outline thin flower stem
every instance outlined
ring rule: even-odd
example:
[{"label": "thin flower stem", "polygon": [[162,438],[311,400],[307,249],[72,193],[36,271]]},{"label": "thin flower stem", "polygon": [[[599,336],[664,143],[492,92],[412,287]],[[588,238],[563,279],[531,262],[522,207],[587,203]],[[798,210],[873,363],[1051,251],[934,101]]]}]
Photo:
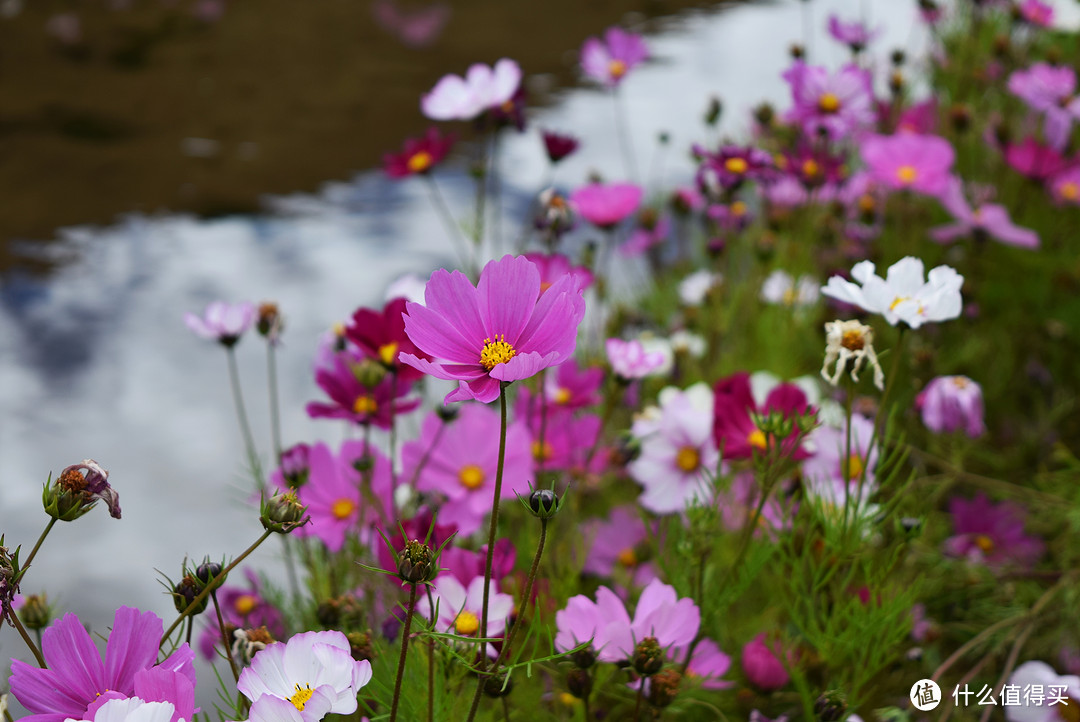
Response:
[{"label": "thin flower stem", "polygon": [[548,519],[541,519],[541,531],[537,547],[524,590],[522,600],[518,607],[518,611],[513,624],[504,639],[500,652],[495,661],[493,667],[497,669],[513,642],[515,635],[528,608],[534,584],[546,541]]},{"label": "thin flower stem", "polygon": [[[435,658],[435,637],[429,637],[428,642],[428,687],[427,700],[428,722],[434,722]],[[427,595],[431,617],[430,622],[432,630],[434,629],[436,620],[435,615],[436,608],[433,599],[431,587],[427,586]]]},{"label": "thin flower stem", "polygon": [[883,426],[886,406],[891,394],[899,368],[900,359],[902,355],[906,334],[906,326],[899,326],[898,331],[898,337],[895,352],[881,400],[875,419],[867,449],[862,471],[859,480],[860,490],[865,481],[870,465],[870,455],[881,433],[881,427]]},{"label": "thin flower stem", "polygon": [[230,382],[238,419],[252,472],[255,477],[257,489],[260,493],[265,492],[265,482],[263,478],[261,466],[252,433],[241,390],[239,371],[233,346],[227,346],[226,351],[228,362]]},{"label": "thin flower stem", "polygon": [[[228,637],[223,617],[221,613],[215,590],[210,595],[214,607],[219,628],[227,657],[235,682],[239,682],[239,671],[236,665],[232,652],[232,645]],[[189,618],[189,626],[191,623],[191,618]]]},{"label": "thin flower stem", "polygon": [[52,517],[40,535],[31,551],[25,560],[20,566],[18,575],[13,582],[16,584],[20,582],[31,564],[42,545],[45,539],[57,521],[56,517]]},{"label": "thin flower stem", "polygon": [[472,259],[467,240],[441,192],[437,183],[432,175],[428,174],[425,177],[432,203],[444,224],[449,230],[449,234],[464,271],[470,276],[474,275],[475,263]]},{"label": "thin flower stem", "polygon": [[165,642],[175,630],[185,619],[190,614],[209,596],[212,591],[222,584],[228,573],[236,567],[272,534],[271,530],[265,530],[261,536],[208,583],[204,588],[180,614],[163,634],[158,648],[163,647]]},{"label": "thin flower stem", "polygon": [[589,696],[591,696],[587,694],[582,700],[583,704],[583,716],[584,722],[591,722],[591,714],[589,702]]},{"label": "thin flower stem", "polygon": [[504,722],[510,722],[510,711],[509,704],[507,696],[504,696],[501,698],[504,717]]},{"label": "thin flower stem", "polygon": [[[507,416],[506,387],[504,382],[500,382],[500,410],[501,420],[499,449],[495,484],[489,529],[485,565],[482,611],[480,621],[480,639],[488,638],[487,629],[490,591],[495,543],[498,521],[500,496],[504,470],[507,430]],[[480,672],[467,722],[473,722],[478,709],[485,681],[486,654],[481,653]]]},{"label": "thin flower stem", "polygon": [[12,611],[6,618],[18,632],[34,656],[40,668],[46,669],[47,665],[37,645],[33,642],[15,611]]},{"label": "thin flower stem", "polygon": [[185,641],[190,647],[193,630],[193,619],[195,618],[189,616],[187,620],[185,636]]},{"label": "thin flower stem", "polygon": [[[416,584],[411,582],[409,600],[402,635],[401,649],[398,664],[394,692],[389,720],[395,722],[398,711],[402,683],[404,675],[412,620],[416,599]],[[429,697],[432,692],[429,687]]]},{"label": "thin flower stem", "polygon": [[644,678],[640,682],[636,697],[634,716],[634,722],[640,722],[640,716],[641,706],[644,695]]},{"label": "thin flower stem", "polygon": [[396,368],[391,370],[390,418],[389,443],[389,454],[390,470],[392,483],[390,489],[397,489],[397,470],[396,461],[397,431],[396,427],[397,415],[396,411],[398,388],[398,376]]},{"label": "thin flower stem", "polygon": [[626,124],[624,107],[618,85],[612,91],[616,130],[627,174],[635,183],[639,182],[639,174],[632,144]]},{"label": "thin flower stem", "polygon": [[444,430],[448,422],[444,422],[438,427],[429,447],[424,452],[416,468],[409,481],[409,487],[414,488],[421,472],[429,461],[431,455],[441,439]]},{"label": "thin flower stem", "polygon": [[276,348],[274,343],[267,341],[267,369],[270,415],[271,436],[274,458],[279,464],[282,454],[281,431],[276,354]]}]

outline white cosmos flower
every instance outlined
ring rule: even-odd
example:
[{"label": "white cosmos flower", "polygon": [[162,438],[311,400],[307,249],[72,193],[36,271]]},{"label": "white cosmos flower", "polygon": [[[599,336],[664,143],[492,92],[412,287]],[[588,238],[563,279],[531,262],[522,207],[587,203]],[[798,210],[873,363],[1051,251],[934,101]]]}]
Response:
[{"label": "white cosmos flower", "polygon": [[821,292],[825,295],[883,316],[892,325],[902,322],[915,329],[924,323],[942,321],[958,317],[962,309],[961,287],[964,279],[950,266],[938,266],[929,272],[928,278],[924,277],[924,266],[921,260],[908,256],[890,266],[884,279],[875,274],[875,265],[869,261],[862,261],[853,267],[851,275],[858,283],[847,281],[838,276],[832,276]]},{"label": "white cosmos flower", "polygon": [[775,270],[764,281],[760,293],[762,300],[774,304],[800,307],[812,305],[818,300],[820,293],[820,285],[816,280],[807,275],[800,276],[798,280],[783,270]]},{"label": "white cosmos flower", "polygon": [[678,293],[684,305],[691,306],[698,306],[702,304],[710,290],[721,283],[722,279],[721,274],[703,269],[690,274],[681,281],[678,287]]},{"label": "white cosmos flower", "polygon": [[[1050,665],[1040,661],[1029,661],[1016,668],[1009,680],[1008,684],[1018,688],[1016,704],[1004,705],[1005,717],[1010,722],[1059,722],[1076,718],[1075,714],[1080,704],[1080,677],[1073,675],[1058,675]],[[1035,690],[1040,692],[1036,697]]]},{"label": "white cosmos flower", "polygon": [[421,107],[424,114],[434,120],[470,120],[491,108],[498,107],[511,100],[521,84],[522,71],[515,61],[503,57],[493,67],[480,63],[471,65],[464,78],[454,74],[449,74],[440,79],[433,89],[421,99]]},{"label": "white cosmos flower", "polygon": [[[93,722],[171,722],[176,709],[171,702],[147,702],[137,697],[123,699],[112,699],[105,703],[95,711],[92,718]],[[70,718],[65,722],[77,722]]]},{"label": "white cosmos flower", "polygon": [[[453,574],[443,573],[438,576],[432,586],[432,599],[438,611],[438,618],[435,624],[436,630],[464,637],[479,637],[483,610],[484,576],[475,576],[466,587]],[[507,619],[513,612],[514,600],[511,595],[499,592],[496,581],[491,580],[488,587],[489,593],[488,615],[486,630],[488,639],[498,637],[504,633]],[[417,613],[426,618],[431,616],[431,607],[426,595],[417,601]],[[493,644],[485,644],[489,657],[497,654]]]},{"label": "white cosmos flower", "polygon": [[[262,697],[267,696],[286,701],[301,714],[300,718],[305,722],[314,722],[329,713],[350,714],[357,709],[357,691],[369,682],[373,674],[369,661],[357,661],[352,658],[349,642],[343,633],[335,631],[297,633],[285,643],[271,644],[255,655],[250,666],[241,672],[237,688],[251,701],[257,703]],[[286,709],[282,704],[264,703],[265,709]],[[272,715],[266,719],[286,719]]]}]

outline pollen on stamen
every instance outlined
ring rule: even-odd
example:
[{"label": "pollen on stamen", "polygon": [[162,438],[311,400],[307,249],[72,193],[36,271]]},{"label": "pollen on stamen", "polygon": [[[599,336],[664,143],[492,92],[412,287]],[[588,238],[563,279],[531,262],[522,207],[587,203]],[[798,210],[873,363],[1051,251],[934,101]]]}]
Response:
[{"label": "pollen on stamen", "polygon": [[496,339],[486,338],[480,356],[480,363],[485,369],[489,371],[499,364],[508,362],[518,353],[510,343],[506,342],[504,335],[498,335]]}]

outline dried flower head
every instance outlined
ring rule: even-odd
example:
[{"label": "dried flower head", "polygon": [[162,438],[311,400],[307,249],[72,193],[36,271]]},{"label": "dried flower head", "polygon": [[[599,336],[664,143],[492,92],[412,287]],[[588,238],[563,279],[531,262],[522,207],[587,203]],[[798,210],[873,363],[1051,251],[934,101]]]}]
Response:
[{"label": "dried flower head", "polygon": [[[858,382],[858,374],[865,363],[874,369],[874,384],[880,390],[884,388],[884,374],[873,347],[873,329],[857,320],[841,321],[837,320],[825,324],[827,343],[824,362],[821,373],[823,378],[834,386],[838,384],[841,376],[851,360],[851,377],[853,381]],[[835,363],[831,374],[828,368]]]}]

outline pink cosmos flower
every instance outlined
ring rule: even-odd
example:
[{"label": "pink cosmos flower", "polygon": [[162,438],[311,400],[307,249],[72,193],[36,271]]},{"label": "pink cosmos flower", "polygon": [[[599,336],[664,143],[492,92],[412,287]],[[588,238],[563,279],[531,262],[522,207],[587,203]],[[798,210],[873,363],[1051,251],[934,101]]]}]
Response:
[{"label": "pink cosmos flower", "polygon": [[[685,671],[686,678],[699,682],[702,688],[715,690],[728,688],[732,686],[733,682],[720,679],[727,673],[731,666],[731,658],[720,649],[716,642],[708,638],[703,638],[694,648],[693,654]],[[674,663],[681,663],[685,658],[686,649],[671,647],[668,653],[669,660]]]},{"label": "pink cosmos flower", "polygon": [[600,403],[599,389],[603,382],[604,371],[598,367],[581,368],[573,358],[556,367],[555,373],[550,372],[545,376],[543,392],[550,404],[569,410],[576,410]]},{"label": "pink cosmos flower", "polygon": [[412,387],[412,382],[400,379],[396,381],[388,373],[373,389],[365,385],[358,379],[348,352],[333,354],[331,367],[316,369],[316,383],[330,398],[332,403],[311,402],[305,407],[310,418],[329,418],[349,420],[357,424],[371,424],[383,429],[389,429],[394,415],[407,413],[417,408],[421,401],[419,397],[408,397]]},{"label": "pink cosmos flower", "polygon": [[[472,579],[465,585],[452,575],[440,575],[432,585],[432,596],[438,610],[436,630],[464,637],[479,636],[483,607],[484,577],[480,575]],[[498,637],[505,631],[507,619],[514,610],[514,601],[511,595],[500,592],[493,579],[489,584],[489,601],[486,630],[488,637]],[[430,619],[431,609],[426,595],[422,595],[417,604],[417,612]],[[495,647],[489,643],[485,645],[490,656],[496,656]]]},{"label": "pink cosmos flower", "polygon": [[946,555],[963,558],[970,562],[995,567],[1014,565],[1024,567],[1032,567],[1043,554],[1044,545],[1041,539],[1024,534],[1025,509],[1011,502],[994,504],[980,491],[972,500],[956,497],[949,502],[949,511],[952,516],[954,534],[943,542]]},{"label": "pink cosmos flower", "polygon": [[611,27],[605,33],[603,41],[594,37],[588,38],[582,46],[580,61],[586,75],[608,87],[614,87],[620,84],[628,72],[648,58],[649,52],[642,36],[625,31],[618,27]]},{"label": "pink cosmos flower", "polygon": [[95,712],[108,701],[136,697],[148,702],[171,702],[175,709],[173,720],[191,720],[194,713],[194,689],[196,682],[193,664],[194,654],[186,643],[159,665],[155,665],[164,624],[155,614],[121,606],[116,612],[108,641],[104,663],[92,638],[74,614],[68,614],[48,627],[42,635],[42,651],[48,665],[48,669],[40,669],[18,660],[12,660],[10,683],[11,693],[32,714],[21,719],[33,722],[63,722],[67,719],[85,720],[93,718]]},{"label": "pink cosmos flower", "polygon": [[728,489],[717,494],[717,503],[724,527],[731,531],[738,531],[748,523],[756,525],[760,529],[773,537],[773,532],[791,527],[791,511],[782,504],[775,495],[766,500],[759,515],[755,517],[759,503],[761,490],[753,471],[744,471],[736,474]]},{"label": "pink cosmos flower", "polygon": [[1013,72],[1008,79],[1008,90],[1023,100],[1033,111],[1043,114],[1045,136],[1050,145],[1057,150],[1063,150],[1068,141],[1073,122],[1080,118],[1080,99],[1074,97],[1076,89],[1076,75],[1074,70],[1067,66],[1056,66],[1041,62],[1026,69]]},{"label": "pink cosmos flower", "polygon": [[570,196],[569,201],[578,213],[589,222],[603,229],[611,229],[634,213],[640,205],[644,191],[640,186],[629,183],[615,183],[611,184],[591,183],[575,190]]},{"label": "pink cosmos flower", "polygon": [[822,66],[811,66],[797,60],[794,65],[782,76],[792,89],[793,107],[785,116],[788,121],[800,125],[807,136],[812,138],[823,134],[834,141],[846,136],[872,127],[876,117],[871,77],[870,72],[851,63],[832,74]]},{"label": "pink cosmos flower", "polygon": [[664,353],[660,351],[646,352],[640,340],[634,339],[627,341],[615,338],[608,338],[605,343],[606,356],[617,378],[627,381],[648,376],[661,369],[666,365],[667,359]]},{"label": "pink cosmos flower", "polygon": [[440,79],[433,89],[421,99],[421,108],[425,116],[434,120],[470,120],[490,109],[503,105],[513,98],[521,83],[522,71],[515,61],[503,58],[492,67],[482,64],[474,64],[468,70],[465,77],[449,74]]},{"label": "pink cosmos flower", "polygon": [[931,229],[929,233],[934,240],[942,243],[965,237],[984,238],[988,236],[1006,244],[1024,248],[1037,248],[1039,244],[1039,236],[1035,231],[1015,226],[1010,219],[1006,208],[999,204],[981,203],[972,208],[965,197],[962,181],[954,178],[941,199],[941,203],[956,219],[956,223]]},{"label": "pink cosmos flower", "polygon": [[865,49],[869,43],[881,34],[882,28],[870,30],[864,23],[857,21],[844,22],[835,14],[830,14],[827,25],[830,36],[839,42],[848,46],[853,52],[858,53]]},{"label": "pink cosmos flower", "polygon": [[[457,419],[451,422],[444,422],[434,413],[429,414],[422,426],[419,439],[406,443],[402,451],[402,479],[417,477],[416,488],[422,492],[433,492],[445,497],[439,512],[440,523],[457,525],[460,534],[467,536],[479,529],[491,506],[496,476],[501,422],[498,412],[484,406],[468,405],[462,407]],[[513,422],[507,430],[502,499],[511,498],[517,493],[528,493],[528,483],[534,476],[529,432],[522,422]]]},{"label": "pink cosmos flower", "polygon": [[641,559],[642,551],[657,530],[656,522],[647,525],[635,508],[623,505],[612,510],[606,520],[593,520],[584,524],[583,535],[588,547],[582,571],[606,578],[612,577],[619,578],[619,570],[629,574],[632,584],[642,586],[652,581],[657,575],[655,568],[652,564]]},{"label": "pink cosmos flower", "polygon": [[580,144],[578,139],[572,136],[544,130],[542,136],[546,153],[551,163],[556,164],[576,151]]},{"label": "pink cosmos flower", "polygon": [[[919,134],[933,134],[937,124],[937,100],[932,97],[924,101],[905,107],[896,122],[896,132],[907,132]],[[879,108],[879,117],[882,112],[887,118],[891,110],[891,103],[880,103]]]},{"label": "pink cosmos flower", "polygon": [[702,193],[714,199],[730,200],[730,193],[749,181],[765,182],[773,180],[777,173],[772,154],[761,149],[750,146],[724,145],[714,152],[696,144],[692,150],[693,156],[699,160],[699,166],[695,180]]},{"label": "pink cosmos flower", "polygon": [[642,212],[638,225],[623,244],[619,248],[620,254],[627,257],[637,257],[668,240],[671,229],[671,222],[666,217],[657,217],[655,211],[648,209]]},{"label": "pink cosmos flower", "polygon": [[[538,470],[545,471],[557,470],[582,471],[601,430],[600,417],[591,414],[576,415],[569,409],[550,402],[545,410],[542,395],[533,395],[529,389],[521,388],[515,407],[515,417],[526,422],[532,437],[531,451]],[[602,467],[603,460],[594,454],[592,466]]]},{"label": "pink cosmos flower", "polygon": [[442,135],[437,127],[430,127],[424,136],[406,140],[402,152],[397,154],[390,153],[384,154],[383,167],[389,177],[397,179],[428,173],[447,156],[455,141],[454,135]]},{"label": "pink cosmos flower", "polygon": [[[483,577],[485,572],[487,546],[483,545],[478,550],[473,551],[454,546],[446,547],[439,556],[440,574],[449,574],[457,578],[462,585],[467,585],[477,577]],[[515,565],[516,551],[511,540],[503,538],[496,541],[493,557],[491,578],[496,581],[501,580],[512,573]]]},{"label": "pink cosmos flower", "polygon": [[[751,459],[755,453],[766,451],[768,442],[764,433],[755,425],[751,414],[779,411],[786,417],[807,412],[810,408],[805,392],[793,383],[782,383],[773,388],[760,409],[754,398],[748,372],[739,372],[717,381],[714,390],[714,419],[713,432],[716,446],[726,459]],[[795,429],[782,443],[785,453],[790,453],[794,459],[804,459],[809,454],[797,444],[799,431]]]},{"label": "pink cosmos flower", "polygon": [[402,362],[437,378],[459,381],[459,388],[446,395],[445,402],[473,399],[486,403],[499,397],[501,383],[528,378],[542,369],[563,363],[574,352],[578,326],[584,314],[585,303],[572,275],[567,275],[557,281],[541,295],[541,280],[537,266],[526,258],[507,255],[486,265],[475,288],[460,271],[435,270],[427,284],[424,305],[408,302],[404,331],[418,348],[436,360],[430,361],[402,351],[399,357]]},{"label": "pink cosmos flower", "polygon": [[1051,195],[1057,203],[1080,204],[1080,167],[1072,167],[1049,179],[1048,184]]},{"label": "pink cosmos flower", "polygon": [[378,520],[393,517],[393,493],[390,461],[374,447],[367,451],[371,466],[370,496],[386,505],[382,509],[372,508],[371,503],[362,494],[362,474],[353,464],[366,456],[363,441],[346,441],[339,456],[335,456],[325,444],[319,443],[311,448],[309,476],[308,481],[300,491],[301,500],[307,507],[313,523],[302,528],[305,536],[314,536],[324,543],[330,552],[340,552],[349,533],[358,534],[363,543],[371,542],[373,535],[369,525]]},{"label": "pink cosmos flower", "polygon": [[865,499],[871,495],[875,487],[875,470],[878,453],[876,447],[870,450],[869,446],[874,428],[873,421],[855,412],[851,417],[852,429],[850,455],[846,460],[847,436],[845,425],[835,426],[824,424],[814,429],[808,436],[807,444],[815,449],[815,454],[803,462],[802,477],[808,487],[840,487],[840,494],[818,492],[819,496],[844,499],[843,486],[850,483],[852,499],[857,495],[856,488],[861,488]]},{"label": "pink cosmos flower", "polygon": [[1026,22],[1039,27],[1049,27],[1053,24],[1054,14],[1054,10],[1053,6],[1041,0],[1024,0],[1017,6],[1021,16]]},{"label": "pink cosmos flower", "polygon": [[981,386],[966,376],[939,376],[930,381],[916,399],[916,405],[926,426],[936,433],[949,433],[963,430],[970,438],[976,438],[985,432],[983,399]]},{"label": "pink cosmos flower", "polygon": [[956,156],[950,142],[941,137],[911,133],[899,133],[891,136],[870,135],[863,141],[861,149],[862,156],[873,179],[892,189],[913,191],[934,196],[941,195],[947,189],[951,176],[951,168]]},{"label": "pink cosmos flower", "polygon": [[[262,584],[253,570],[245,568],[245,576],[248,583],[247,587],[228,585],[220,587],[218,592],[220,608],[226,625],[244,629],[256,628],[266,626],[271,635],[277,640],[286,636],[286,628],[284,618],[280,610],[262,597]],[[199,650],[204,659],[211,660],[216,659],[215,646],[222,642],[220,630],[215,619],[213,623],[208,623],[201,634],[198,644]]]},{"label": "pink cosmos flower", "polygon": [[742,654],[742,666],[747,679],[754,685],[764,691],[773,691],[782,688],[791,680],[779,656],[781,652],[778,644],[768,644],[765,633],[761,633],[743,647]]},{"label": "pink cosmos flower", "polygon": [[594,276],[590,270],[582,266],[574,266],[566,256],[561,254],[546,254],[537,252],[525,253],[524,257],[536,265],[540,275],[540,293],[544,293],[553,286],[555,282],[564,276],[569,275],[574,278],[574,287],[582,292],[591,286],[594,280]]},{"label": "pink cosmos flower", "polygon": [[1069,161],[1057,150],[1051,146],[1040,143],[1030,136],[1020,143],[1007,145],[1004,150],[1004,157],[1008,165],[1030,179],[1042,182],[1059,175],[1077,164],[1073,161]]},{"label": "pink cosmos flower", "polygon": [[184,318],[185,323],[196,335],[209,340],[215,340],[227,347],[235,345],[243,334],[254,324],[257,316],[257,310],[254,304],[247,302],[232,304],[216,300],[207,306],[202,317],[188,312]]}]

